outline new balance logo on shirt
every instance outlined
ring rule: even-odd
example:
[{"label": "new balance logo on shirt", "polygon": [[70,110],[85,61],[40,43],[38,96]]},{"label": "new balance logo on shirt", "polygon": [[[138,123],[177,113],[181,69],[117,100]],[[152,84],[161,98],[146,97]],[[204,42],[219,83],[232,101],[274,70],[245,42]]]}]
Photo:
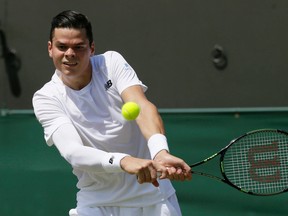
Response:
[{"label": "new balance logo on shirt", "polygon": [[104,85],[104,86],[106,90],[107,91],[112,85],[112,81],[110,80],[108,80]]},{"label": "new balance logo on shirt", "polygon": [[114,158],[112,156],[109,160],[109,163],[112,164],[113,164]]}]

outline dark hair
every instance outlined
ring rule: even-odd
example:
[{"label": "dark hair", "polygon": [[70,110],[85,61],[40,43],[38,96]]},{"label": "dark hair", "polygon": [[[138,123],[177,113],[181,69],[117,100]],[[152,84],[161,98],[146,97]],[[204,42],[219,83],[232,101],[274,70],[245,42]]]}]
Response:
[{"label": "dark hair", "polygon": [[55,28],[67,28],[84,29],[86,30],[86,34],[89,41],[90,46],[91,45],[93,41],[93,36],[91,23],[90,22],[86,16],[76,11],[68,10],[60,13],[52,19],[50,33],[50,41],[52,42],[53,37]]}]

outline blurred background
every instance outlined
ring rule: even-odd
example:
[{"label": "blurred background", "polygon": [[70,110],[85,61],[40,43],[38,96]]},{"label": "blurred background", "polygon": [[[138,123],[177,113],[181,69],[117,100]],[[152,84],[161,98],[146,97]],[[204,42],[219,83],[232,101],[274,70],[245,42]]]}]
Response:
[{"label": "blurred background", "polygon": [[74,0],[59,0],[42,1],[28,0],[24,1],[8,0],[0,0],[0,27],[5,33],[8,47],[14,50],[21,61],[18,74],[21,87],[21,93],[18,97],[14,97],[10,90],[7,74],[5,70],[5,60],[0,48],[0,107],[12,109],[32,109],[31,99],[34,92],[50,79],[54,71],[52,62],[47,53],[47,45],[51,18],[62,10],[71,9],[81,11],[89,17],[92,22],[97,55],[111,49],[121,53],[136,71],[143,82],[150,88],[147,94],[158,107],[165,108],[239,107],[282,107],[288,105],[288,92],[286,85],[288,74],[288,30],[287,26],[288,16],[288,2],[284,0],[180,0],[148,0],[142,1],[120,0],[86,0],[84,4]]},{"label": "blurred background", "polygon": [[[48,149],[43,138],[43,130],[33,114],[31,99],[34,93],[50,80],[55,70],[47,51],[47,46],[51,18],[63,10],[71,9],[79,11],[87,15],[92,22],[97,55],[111,49],[120,52],[135,70],[140,78],[149,88],[147,95],[159,108],[165,124],[171,151],[191,163],[205,158],[221,148],[234,138],[247,131],[259,128],[280,128],[288,131],[288,90],[287,86],[288,74],[288,1],[284,0],[149,0],[142,1],[124,0],[54,0],[44,1],[28,0],[24,1],[10,0],[0,0],[0,174],[0,215],[5,216],[46,216],[50,215],[59,216],[68,215],[69,209],[75,207],[76,181],[69,166],[60,156],[54,147]],[[271,216],[288,215],[287,194],[270,197],[253,197],[237,191],[223,184],[201,177],[195,177],[192,182],[174,183],[184,215],[208,216],[212,215]],[[218,167],[211,167],[210,171],[217,171]]]}]

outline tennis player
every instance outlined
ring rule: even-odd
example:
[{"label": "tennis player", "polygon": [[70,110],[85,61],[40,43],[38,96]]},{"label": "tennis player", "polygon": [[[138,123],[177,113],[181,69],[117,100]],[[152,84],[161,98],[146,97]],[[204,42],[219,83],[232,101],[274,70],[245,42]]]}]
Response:
[{"label": "tennis player", "polygon": [[[146,97],[144,93],[147,88],[138,78],[134,70],[119,53],[112,51],[99,55],[94,55],[95,47],[92,34],[92,27],[86,16],[74,11],[64,11],[52,19],[48,51],[56,68],[51,80],[33,95],[33,103],[35,114],[43,127],[46,141],[49,146],[55,145],[59,152],[73,166],[73,173],[78,177],[77,211],[71,211],[73,215],[86,216],[125,216],[129,215],[138,216],[177,216],[181,215],[175,191],[171,184],[170,180],[191,180],[190,167],[181,159],[170,154],[161,118],[158,113],[156,108]],[[121,114],[122,104],[129,101],[137,102],[141,108],[141,112],[136,121],[125,121]]]}]

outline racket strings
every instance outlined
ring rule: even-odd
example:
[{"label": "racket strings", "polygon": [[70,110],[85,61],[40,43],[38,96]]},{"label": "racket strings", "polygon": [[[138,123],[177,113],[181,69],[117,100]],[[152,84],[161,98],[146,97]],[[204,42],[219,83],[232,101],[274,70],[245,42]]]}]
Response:
[{"label": "racket strings", "polygon": [[222,166],[223,171],[230,182],[244,190],[259,194],[271,194],[280,192],[287,188],[288,184],[288,173],[287,169],[288,161],[288,137],[286,134],[276,131],[267,131],[265,130],[248,134],[237,140],[228,148],[224,156]]}]

